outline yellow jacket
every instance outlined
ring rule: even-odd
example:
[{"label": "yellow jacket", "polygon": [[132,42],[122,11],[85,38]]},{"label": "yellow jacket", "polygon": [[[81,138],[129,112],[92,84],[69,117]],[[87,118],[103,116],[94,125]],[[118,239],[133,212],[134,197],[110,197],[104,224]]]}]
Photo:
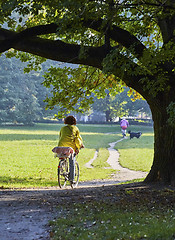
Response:
[{"label": "yellow jacket", "polygon": [[67,147],[71,147],[75,150],[74,151],[78,148],[79,150],[80,148],[83,143],[82,137],[80,135],[79,128],[74,125],[67,125],[63,127],[62,127],[60,131],[59,138],[58,146]]}]

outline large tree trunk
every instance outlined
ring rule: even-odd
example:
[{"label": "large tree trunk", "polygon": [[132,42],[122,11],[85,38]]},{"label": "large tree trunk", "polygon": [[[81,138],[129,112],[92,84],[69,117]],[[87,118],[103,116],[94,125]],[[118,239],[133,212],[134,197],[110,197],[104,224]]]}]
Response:
[{"label": "large tree trunk", "polygon": [[154,155],[153,164],[151,169],[148,175],[145,180],[145,182],[154,182],[158,181],[167,184],[175,185],[175,128],[171,127],[168,123],[168,117],[166,109],[167,103],[165,104],[166,100],[164,99],[160,105],[159,108],[152,108],[152,112],[154,124]]}]

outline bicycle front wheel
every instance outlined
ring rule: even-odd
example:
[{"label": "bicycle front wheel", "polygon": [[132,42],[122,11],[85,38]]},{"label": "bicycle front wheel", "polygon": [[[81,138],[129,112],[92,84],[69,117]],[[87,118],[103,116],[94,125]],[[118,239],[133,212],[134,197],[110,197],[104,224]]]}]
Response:
[{"label": "bicycle front wheel", "polygon": [[77,161],[75,161],[75,170],[74,181],[72,182],[70,182],[71,187],[73,188],[77,187],[79,180],[79,165]]},{"label": "bicycle front wheel", "polygon": [[58,184],[60,188],[64,188],[66,186],[66,182],[69,178],[68,174],[69,176],[68,164],[67,160],[62,160],[59,162],[58,169]]}]

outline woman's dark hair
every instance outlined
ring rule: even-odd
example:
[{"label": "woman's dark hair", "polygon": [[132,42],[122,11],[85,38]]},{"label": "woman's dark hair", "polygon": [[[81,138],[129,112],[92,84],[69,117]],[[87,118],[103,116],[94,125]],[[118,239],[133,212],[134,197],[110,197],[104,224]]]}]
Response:
[{"label": "woman's dark hair", "polygon": [[74,125],[76,125],[76,119],[72,116],[67,116],[64,121],[65,124]]}]

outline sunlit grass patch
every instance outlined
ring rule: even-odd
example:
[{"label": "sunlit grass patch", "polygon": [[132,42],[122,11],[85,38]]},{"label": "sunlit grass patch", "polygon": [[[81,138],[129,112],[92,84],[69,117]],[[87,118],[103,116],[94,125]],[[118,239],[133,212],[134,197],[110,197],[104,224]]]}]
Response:
[{"label": "sunlit grass patch", "polygon": [[[18,126],[14,127],[0,127],[0,143],[1,147],[0,156],[0,162],[1,166],[0,171],[0,187],[8,188],[15,187],[40,187],[57,186],[57,171],[58,159],[53,158],[52,148],[57,146],[59,131],[64,124],[37,124],[32,127],[22,127]],[[78,125],[85,144],[85,149],[81,150],[78,159],[80,166],[80,181],[109,178],[114,171],[111,169],[104,169],[110,167],[106,162],[108,156],[107,148],[109,147],[109,143],[115,142],[121,138],[121,131],[119,126],[115,125],[85,125]],[[125,140],[117,144],[116,148],[119,149],[121,156],[121,164],[128,167],[138,170],[142,169],[147,170],[150,166],[143,166],[147,163],[150,164],[149,160],[153,150],[153,146],[150,140],[153,136],[151,128],[144,127],[143,134],[140,139]],[[95,150],[98,150],[98,156],[96,160],[93,164],[94,168],[92,169],[88,169],[84,166],[94,155]],[[134,156],[138,154],[138,159]],[[129,164],[131,163],[135,164],[132,166]],[[105,134],[109,132],[112,134]]]},{"label": "sunlit grass patch", "polygon": [[106,161],[109,155],[108,151],[105,149],[99,149],[98,155],[96,160],[92,163],[92,168],[87,168],[85,165],[89,160],[93,158],[95,153],[95,149],[94,148],[92,152],[92,149],[83,149],[80,153],[77,160],[80,166],[80,181],[84,181],[98,179],[107,179],[111,177],[111,173],[112,174],[116,172],[116,170],[110,169],[105,169],[105,167],[110,167],[108,163],[106,163]]},{"label": "sunlit grass patch", "polygon": [[110,167],[110,165],[105,161],[108,159],[109,155],[109,151],[107,149],[101,148],[100,148],[98,152],[96,160],[92,163],[92,166],[96,168],[101,168]]},{"label": "sunlit grass patch", "polygon": [[120,138],[119,134],[108,134],[110,135],[103,133],[97,133],[99,132],[93,133],[89,133],[91,132],[87,133],[85,132],[81,134],[83,138],[83,142],[84,142],[86,148],[93,148],[97,149],[101,148],[105,148],[109,147],[109,143],[114,142],[120,139],[121,137]]},{"label": "sunlit grass patch", "polygon": [[47,186],[49,183],[52,187],[57,184],[56,169],[57,164],[50,151],[52,146],[52,142],[47,141],[47,144],[43,144],[43,142],[33,141],[25,141],[21,140],[23,141],[4,142],[1,153],[1,158],[0,163],[1,161],[0,176],[0,186],[11,188],[16,187],[28,187]]},{"label": "sunlit grass patch", "polygon": [[135,148],[137,149],[130,149],[129,151],[125,149],[119,150],[120,154],[120,164],[124,167],[126,167],[132,170],[139,171],[143,171],[148,172],[150,169],[152,164],[153,156],[153,150],[143,149]]},{"label": "sunlit grass patch", "polygon": [[130,140],[129,137],[118,143],[117,144],[115,148],[119,150],[120,156],[119,160],[121,165],[130,169],[138,171],[149,171],[151,167],[153,159],[153,133],[143,133],[141,137],[139,139],[135,138],[134,138]]},{"label": "sunlit grass patch", "polygon": [[[0,187],[4,188],[33,187],[40,187],[57,186],[57,171],[58,159],[53,157],[52,148],[57,145],[59,131],[63,124],[37,124],[32,127],[0,127],[0,143],[1,147],[0,156],[0,162],[1,166],[0,171]],[[106,150],[103,150],[103,154],[101,154],[101,150],[98,153],[102,155],[99,159],[103,158],[102,162],[104,166],[97,166],[92,169],[88,169],[84,166],[94,155],[96,149],[104,149],[108,147],[108,143],[111,142],[116,141],[117,134],[106,135],[104,132],[95,132],[96,127],[88,126],[84,125],[82,135],[86,148],[80,151],[78,158],[78,161],[80,165],[80,181],[108,178],[114,170],[109,169],[104,169],[105,163],[107,159]],[[99,131],[106,131],[110,129],[108,125],[107,128],[98,126]],[[94,132],[88,132],[91,128]]]}]

